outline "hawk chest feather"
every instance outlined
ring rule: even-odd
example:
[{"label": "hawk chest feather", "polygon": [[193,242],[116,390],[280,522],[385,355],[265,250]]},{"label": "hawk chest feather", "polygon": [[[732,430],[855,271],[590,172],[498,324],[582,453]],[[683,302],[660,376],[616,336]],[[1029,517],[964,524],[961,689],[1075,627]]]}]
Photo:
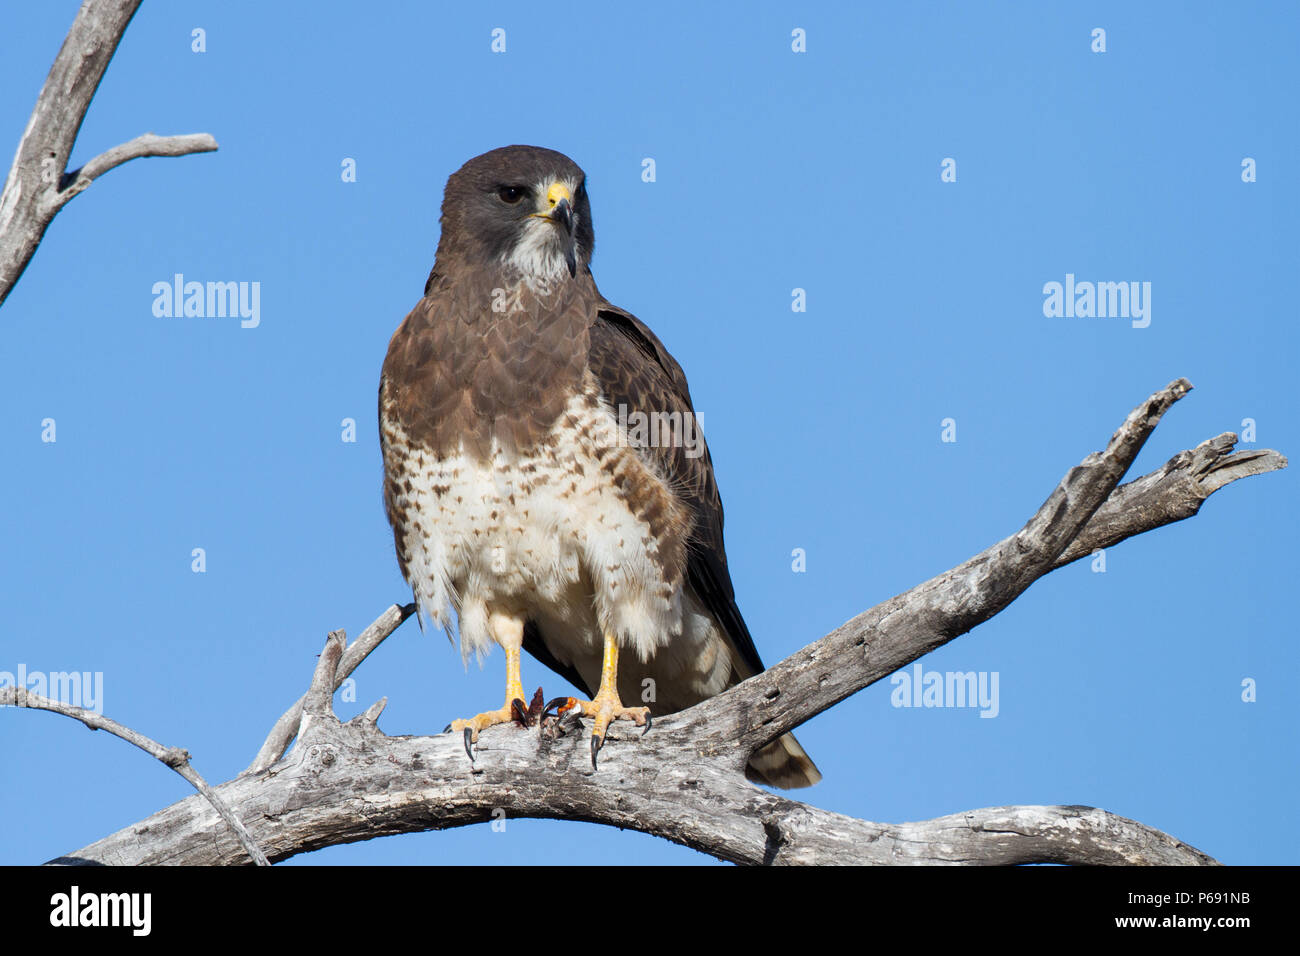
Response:
[{"label": "hawk chest feather", "polygon": [[536,621],[565,657],[581,656],[600,646],[604,631],[612,630],[644,660],[682,631],[682,569],[690,519],[664,479],[634,449],[621,442],[617,422],[589,377],[542,440],[530,447],[507,450],[494,441],[487,457],[463,449],[440,454],[411,440],[400,419],[382,416],[386,498],[396,531],[402,568],[425,614],[448,627],[450,610],[457,613],[462,652],[489,648],[488,613],[499,610]]}]

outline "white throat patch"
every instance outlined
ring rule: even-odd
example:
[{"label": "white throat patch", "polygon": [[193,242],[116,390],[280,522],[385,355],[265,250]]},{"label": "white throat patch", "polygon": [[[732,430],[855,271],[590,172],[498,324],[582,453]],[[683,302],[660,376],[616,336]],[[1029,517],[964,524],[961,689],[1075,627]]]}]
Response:
[{"label": "white throat patch", "polygon": [[523,235],[505,257],[506,265],[516,270],[531,284],[539,282],[550,283],[568,275],[568,270],[563,249],[563,234],[559,227],[542,219],[530,218],[525,222]]},{"label": "white throat patch", "polygon": [[[568,268],[564,253],[565,236],[560,226],[541,218],[531,217],[524,221],[523,233],[514,246],[503,257],[504,265],[516,271],[534,290],[543,287],[548,293],[550,284],[568,276]],[[551,183],[542,183],[535,187],[538,195],[545,195]],[[577,258],[582,259],[582,250],[579,246],[575,251]],[[566,182],[572,193],[576,184]],[[575,230],[577,224],[575,211]]]}]

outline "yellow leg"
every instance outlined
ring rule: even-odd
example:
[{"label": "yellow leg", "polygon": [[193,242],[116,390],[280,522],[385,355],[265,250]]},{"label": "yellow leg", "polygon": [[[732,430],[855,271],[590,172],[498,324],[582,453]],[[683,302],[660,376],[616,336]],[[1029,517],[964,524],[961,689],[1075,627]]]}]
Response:
[{"label": "yellow leg", "polygon": [[471,718],[454,720],[447,729],[453,732],[464,733],[467,753],[473,758],[470,744],[478,739],[479,731],[498,724],[513,722],[513,702],[519,700],[526,711],[528,704],[521,682],[520,662],[523,628],[523,620],[494,612],[489,616],[489,625],[494,636],[504,649],[506,657],[506,685],[504,705],[500,709],[481,713]]},{"label": "yellow leg", "polygon": [[552,702],[546,709],[558,704],[561,713],[577,707],[582,715],[594,718],[592,734],[592,756],[593,770],[597,765],[597,755],[602,746],[609,725],[613,720],[622,719],[632,720],[639,726],[644,726],[647,733],[650,728],[651,719],[648,707],[623,707],[617,690],[618,644],[613,634],[605,633],[601,680],[595,699],[591,701],[581,701],[574,698],[567,698]]}]

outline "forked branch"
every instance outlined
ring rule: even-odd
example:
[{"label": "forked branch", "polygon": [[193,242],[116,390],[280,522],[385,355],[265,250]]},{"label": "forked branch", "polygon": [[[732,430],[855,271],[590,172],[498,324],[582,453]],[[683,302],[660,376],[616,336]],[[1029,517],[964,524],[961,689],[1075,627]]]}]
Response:
[{"label": "forked branch", "polygon": [[[650,735],[611,727],[623,743],[603,749],[600,771],[592,771],[586,737],[556,722],[535,731],[503,726],[483,732],[472,765],[455,735],[389,738],[375,726],[383,701],[344,724],[331,711],[332,690],[411,610],[393,606],[349,649],[341,632],[330,635],[307,694],[278,723],[251,769],[217,790],[241,812],[271,859],[376,836],[459,826],[507,816],[576,819],[645,831],[737,863],[971,863],[1214,864],[1213,858],[1168,835],[1105,811],[1083,807],[996,807],[904,824],[872,823],[818,809],[757,788],[744,779],[743,768],[753,750],[995,615],[1041,576],[1091,551],[1194,514],[1206,497],[1236,478],[1285,467],[1287,459],[1273,451],[1232,452],[1235,436],[1224,434],[1176,456],[1158,471],[1122,486],[1118,484],[1165,411],[1192,387],[1181,378],[1153,395],[1130,414],[1105,447],[1071,470],[1021,530],[953,569],[865,612],[757,676],[687,711],[657,719]],[[192,797],[56,862],[226,864],[246,859],[231,836]],[[283,751],[287,721],[298,740],[286,757],[266,763],[268,754]],[[157,837],[142,845],[136,835],[143,824]]]},{"label": "forked branch", "polygon": [[52,66],[20,142],[0,196],[0,301],[1,305],[25,269],[57,211],[103,173],[134,158],[158,156],[178,156],[217,150],[216,140],[206,133],[167,137],[147,133],[100,154],[72,173],[67,172],[68,162],[90,102],[141,0],[85,0]]}]

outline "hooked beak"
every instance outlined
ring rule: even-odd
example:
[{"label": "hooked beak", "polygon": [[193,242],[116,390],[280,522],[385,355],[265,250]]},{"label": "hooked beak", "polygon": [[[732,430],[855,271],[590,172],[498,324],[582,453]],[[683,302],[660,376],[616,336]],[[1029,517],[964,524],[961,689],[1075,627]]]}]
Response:
[{"label": "hooked beak", "polygon": [[561,198],[551,211],[550,218],[560,224],[564,228],[565,232],[571,235],[573,231],[573,211],[569,200],[565,198]]},{"label": "hooked beak", "polygon": [[571,277],[576,276],[576,240],[573,229],[573,217],[572,194],[565,184],[556,181],[548,189],[546,199],[549,209],[548,213],[539,213],[538,216],[556,224],[564,230],[564,249],[565,261]]}]

